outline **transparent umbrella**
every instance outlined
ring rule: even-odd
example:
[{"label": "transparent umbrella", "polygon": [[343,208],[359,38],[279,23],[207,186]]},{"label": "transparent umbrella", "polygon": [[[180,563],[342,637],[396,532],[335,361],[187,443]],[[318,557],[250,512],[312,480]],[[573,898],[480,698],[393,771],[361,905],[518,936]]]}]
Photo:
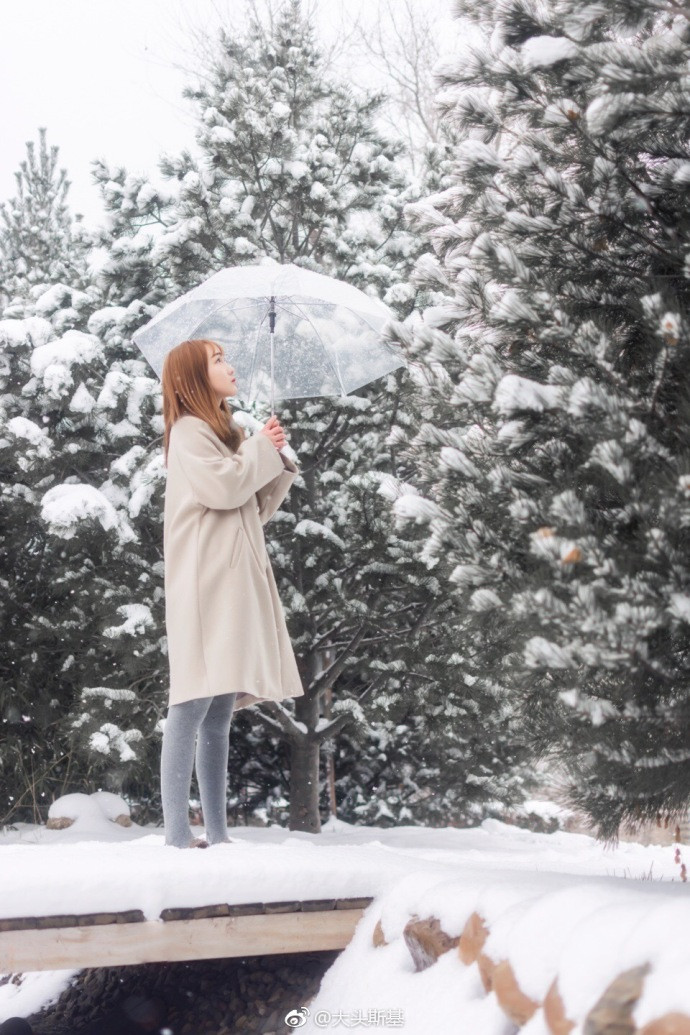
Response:
[{"label": "transparent umbrella", "polygon": [[247,403],[268,398],[274,412],[274,398],[303,398],[346,394],[406,364],[400,352],[381,339],[380,330],[393,315],[381,301],[342,281],[289,264],[284,265],[265,259],[261,264],[232,267],[220,271],[164,308],[132,338],[160,378],[166,353],[185,339],[204,338],[219,342],[237,377],[238,397]]}]

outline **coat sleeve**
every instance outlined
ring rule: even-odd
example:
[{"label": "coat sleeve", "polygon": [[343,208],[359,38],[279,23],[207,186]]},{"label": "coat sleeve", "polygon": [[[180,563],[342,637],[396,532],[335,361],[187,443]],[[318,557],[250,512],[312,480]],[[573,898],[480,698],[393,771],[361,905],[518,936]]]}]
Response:
[{"label": "coat sleeve", "polygon": [[283,462],[284,468],[279,475],[257,491],[256,495],[259,508],[259,516],[262,524],[265,525],[275,513],[286,496],[293,482],[300,472],[298,467],[287,457],[282,453],[278,453]]},{"label": "coat sleeve", "polygon": [[243,506],[262,487],[279,475],[283,465],[280,454],[273,444],[265,435],[257,434],[244,441],[234,455],[228,457],[219,447],[217,438],[209,426],[202,421],[193,421],[181,426],[176,423],[171,434],[176,456],[189,483],[196,502],[210,509],[233,509]]}]

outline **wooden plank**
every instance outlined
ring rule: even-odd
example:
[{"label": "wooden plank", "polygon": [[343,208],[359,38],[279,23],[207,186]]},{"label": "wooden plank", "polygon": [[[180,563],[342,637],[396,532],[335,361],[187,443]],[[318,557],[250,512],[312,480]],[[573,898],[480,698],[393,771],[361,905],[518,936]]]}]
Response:
[{"label": "wooden plank", "polygon": [[52,915],[40,917],[31,917],[0,919],[0,932],[48,928],[48,929],[90,925],[124,923],[138,923],[144,921],[144,913],[140,910],[131,910],[118,913],[108,913],[65,915]]},{"label": "wooden plank", "polygon": [[153,921],[0,932],[0,972],[17,972],[141,964],[149,962],[167,962],[342,949],[348,944],[363,913],[362,909],[330,909],[323,912],[292,912],[186,920]]},{"label": "wooden plank", "polygon": [[219,904],[207,906],[199,907],[167,908],[163,909],[160,915],[160,919],[164,921],[172,921],[200,919],[230,915],[230,910],[227,904]]},{"label": "wooden plank", "polygon": [[301,902],[297,900],[285,900],[270,902],[264,904],[264,912],[268,914],[273,913],[295,912],[301,910]]},{"label": "wooden plank", "polygon": [[305,900],[301,902],[302,912],[317,912],[335,909],[336,901],[335,899],[322,899],[320,900]]},{"label": "wooden plank", "polygon": [[372,902],[374,897],[358,897],[354,898],[336,899],[336,909],[350,909],[359,908],[366,909]]},{"label": "wooden plank", "polygon": [[[211,917],[271,913],[325,911],[332,908],[341,909],[365,908],[374,900],[370,897],[310,900],[288,900],[264,903],[260,902],[235,904],[222,903],[195,907],[176,907],[163,909],[160,916],[163,921],[202,919]],[[144,923],[144,914],[140,909],[119,912],[0,919],[0,931],[28,930],[123,923]]]}]

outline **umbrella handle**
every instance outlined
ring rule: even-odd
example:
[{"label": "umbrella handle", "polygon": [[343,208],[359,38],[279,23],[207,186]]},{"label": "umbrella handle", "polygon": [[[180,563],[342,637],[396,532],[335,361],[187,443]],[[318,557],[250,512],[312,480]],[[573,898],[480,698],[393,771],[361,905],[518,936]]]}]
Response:
[{"label": "umbrella handle", "polygon": [[276,319],[275,296],[270,296],[269,317],[270,347],[271,381],[271,416],[275,414],[274,405],[274,336]]},{"label": "umbrella handle", "polygon": [[274,405],[274,333],[272,328],[270,334],[270,352],[271,374],[271,416],[273,416],[275,412]]}]

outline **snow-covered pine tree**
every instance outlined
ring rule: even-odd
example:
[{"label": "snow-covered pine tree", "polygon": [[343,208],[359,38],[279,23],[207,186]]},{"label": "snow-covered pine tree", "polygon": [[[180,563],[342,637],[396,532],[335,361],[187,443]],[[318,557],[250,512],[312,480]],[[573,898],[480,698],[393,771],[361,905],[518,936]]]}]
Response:
[{"label": "snow-covered pine tree", "polygon": [[92,176],[101,196],[105,212],[105,223],[91,233],[94,243],[103,253],[96,277],[104,305],[110,313],[104,312],[103,318],[111,329],[116,325],[125,338],[145,320],[144,305],[155,307],[169,300],[175,293],[165,273],[153,256],[156,238],[173,219],[169,209],[173,198],[152,184],[146,176],[129,174],[123,166],[111,170],[101,158],[92,162]]},{"label": "snow-covered pine tree", "polygon": [[[124,470],[131,457],[119,455],[118,426],[109,420],[111,399],[128,386],[127,369],[107,371],[107,350],[96,336],[72,329],[60,334],[46,318],[0,321],[0,342],[3,358],[0,398],[0,545],[2,580],[0,631],[5,648],[0,673],[0,710],[8,733],[0,760],[0,807],[4,818],[44,820],[52,799],[67,790],[121,789],[125,774],[141,771],[147,745],[141,730],[153,727],[159,716],[150,716],[150,695],[134,693],[150,661],[140,658],[138,632],[153,623],[159,572],[151,574],[143,559],[145,551],[131,524],[148,491],[142,478],[133,495],[124,498],[107,469]],[[153,388],[139,377],[140,395],[151,400]],[[131,396],[128,417],[137,420]],[[129,422],[121,434],[132,435],[133,425]]]},{"label": "snow-covered pine tree", "polygon": [[[423,362],[427,329],[419,322],[419,311],[448,301],[437,286],[416,282],[407,286],[416,303],[407,325],[416,327],[415,348],[407,350],[409,369],[397,392],[388,441],[397,478],[381,478],[379,492],[391,501],[400,493],[401,477],[409,510],[382,524],[390,543],[376,552],[395,557],[395,577],[404,582],[407,597],[402,609],[414,602],[423,618],[380,646],[403,676],[398,692],[378,694],[368,709],[370,730],[366,741],[345,731],[338,746],[337,791],[342,798],[341,817],[351,822],[473,825],[488,816],[512,818],[535,786],[529,767],[530,753],[519,726],[519,714],[499,683],[483,678],[483,669],[469,643],[465,642],[464,609],[446,590],[451,569],[442,555],[429,553],[424,528],[430,516],[427,501],[420,499],[418,485],[428,481],[410,461],[409,443],[434,416],[437,396],[446,397],[453,385],[441,361]],[[418,190],[423,196],[452,186],[454,135],[452,126],[443,125],[437,141],[426,144]],[[421,268],[429,257],[427,251],[417,260]]]},{"label": "snow-covered pine tree", "polygon": [[[257,23],[242,38],[223,36],[202,84],[187,91],[199,110],[198,160],[188,152],[162,162],[166,194],[119,169],[112,173],[101,163],[96,170],[110,219],[101,239],[109,254],[99,280],[111,303],[114,324],[124,330],[119,299],[127,303],[129,314],[143,304],[148,312],[223,266],[269,256],[333,274],[382,295],[404,317],[415,299],[407,277],[416,253],[429,246],[409,233],[401,213],[406,202],[420,195],[397,165],[401,147],[375,130],[376,98],[356,95],[322,71],[318,49],[296,3],[287,3],[271,28]],[[359,749],[381,754],[365,737],[377,722],[386,723],[387,694],[409,699],[420,670],[407,674],[401,659],[402,643],[413,659],[415,636],[427,635],[420,620],[435,597],[443,601],[437,582],[415,556],[405,557],[384,498],[377,493],[378,479],[394,470],[395,444],[386,442],[391,420],[406,428],[408,403],[400,394],[406,379],[394,376],[351,397],[285,404],[280,414],[305,473],[268,531],[269,547],[308,693],[295,701],[295,711],[265,706],[237,716],[233,751],[251,763],[251,777],[230,777],[238,800],[263,800],[271,815],[279,815],[279,802],[290,796],[292,825],[318,830],[320,748],[342,728],[361,729]],[[284,777],[277,779],[272,755],[254,748],[268,733],[280,738]],[[160,485],[139,520],[153,522],[148,539],[157,534],[156,500],[162,501],[163,475],[159,471]],[[324,721],[323,698],[330,687],[336,696],[331,722]],[[448,692],[440,673],[438,694],[448,696],[457,684],[455,667],[448,669]],[[142,629],[139,649],[155,643],[155,632]],[[481,798],[490,796],[476,784],[465,789]],[[414,734],[428,751],[427,728]],[[129,470],[132,478],[142,477],[135,462]],[[160,702],[168,689],[161,678]],[[107,320],[108,307],[97,318]]]},{"label": "snow-covered pine tree", "polygon": [[[58,168],[59,149],[57,145],[47,146],[45,127],[39,130],[38,152],[34,140],[26,143],[27,154],[15,176],[17,188],[15,197],[0,205],[0,309],[6,316],[49,315],[59,309],[72,309],[65,327],[78,326],[80,312],[88,308],[88,298],[82,293],[88,277],[87,261],[88,237],[83,231],[80,215],[72,216],[67,203],[67,196],[70,185],[66,170]],[[32,305],[42,298],[42,308]]]},{"label": "snow-covered pine tree", "polygon": [[571,0],[506,0],[493,7],[457,0],[457,13],[473,20],[478,36],[445,66],[440,83],[445,116],[463,137],[455,152],[455,184],[416,207],[416,225],[425,231],[437,256],[420,264],[419,280],[439,292],[439,304],[426,313],[421,333],[399,326],[396,333],[423,362],[442,361],[453,380],[449,390],[428,396],[435,417],[423,426],[408,452],[420,472],[423,500],[400,496],[397,509],[428,521],[428,555],[444,557],[452,568],[450,582],[466,610],[465,637],[482,679],[496,681],[519,705],[535,753],[550,754],[566,765],[571,776],[570,802],[587,810],[601,836],[615,838],[619,823],[686,808],[690,799],[690,697],[688,690],[690,417],[686,373],[688,342],[688,192],[690,184],[686,74],[690,24],[680,7],[657,0],[612,0],[606,5],[583,5]]},{"label": "snow-covered pine tree", "polygon": [[[41,253],[26,251],[38,265],[28,280],[17,277],[18,301],[7,312],[37,314],[1,321],[0,457],[2,522],[0,528],[4,589],[0,619],[7,650],[0,680],[0,708],[12,734],[0,765],[0,798],[3,816],[43,818],[55,794],[104,786],[120,792],[125,778],[147,773],[140,798],[151,797],[150,769],[157,764],[155,738],[150,737],[160,716],[147,686],[152,677],[151,652],[160,664],[160,643],[139,644],[141,628],[160,626],[161,615],[151,616],[161,605],[158,540],[140,534],[139,513],[145,509],[153,482],[136,441],[161,434],[157,382],[142,359],[123,346],[129,328],[141,321],[141,304],[100,309],[104,300],[100,286],[88,281],[86,255],[92,240],[87,232],[70,234],[64,205],[58,205],[53,236],[41,225],[50,269],[40,271]],[[35,213],[51,211],[48,199],[41,210],[36,199],[40,194],[64,198],[66,181],[62,173],[59,188],[49,180],[57,152],[43,153],[39,165],[29,159],[19,181],[29,183],[22,197],[32,199],[21,219],[17,202],[12,204],[20,247],[22,226],[31,229]],[[129,465],[139,463],[139,475],[132,480]],[[68,281],[79,263],[76,285]],[[50,274],[63,278],[50,285]]]},{"label": "snow-covered pine tree", "polygon": [[[325,73],[311,26],[302,16],[299,0],[286,0],[270,27],[255,20],[244,35],[222,31],[201,80],[184,91],[198,111],[197,155],[188,150],[161,158],[160,169],[168,190],[98,161],[93,171],[109,215],[100,240],[112,257],[103,267],[102,282],[120,302],[136,297],[157,306],[163,299],[184,292],[219,268],[270,257],[282,262],[291,261],[368,287],[400,305],[412,239],[403,224],[402,207],[414,194],[401,165],[403,146],[377,132],[374,119],[383,97],[356,91]],[[153,283],[166,272],[174,279],[170,284]]]}]

